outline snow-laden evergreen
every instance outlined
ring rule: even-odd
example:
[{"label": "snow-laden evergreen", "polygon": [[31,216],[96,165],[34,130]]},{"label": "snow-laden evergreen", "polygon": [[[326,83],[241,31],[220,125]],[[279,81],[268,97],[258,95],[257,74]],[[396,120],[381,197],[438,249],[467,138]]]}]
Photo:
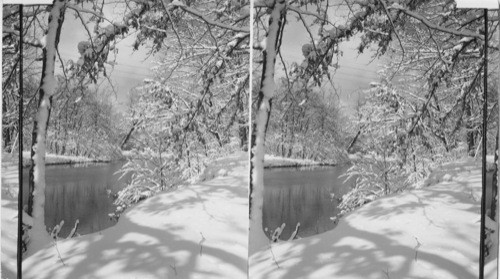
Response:
[{"label": "snow-laden evergreen", "polygon": [[[0,257],[1,263],[1,272],[2,278],[16,278],[16,273],[17,240],[17,233],[18,213],[17,209],[18,201],[18,172],[18,162],[14,158],[18,157],[10,154],[3,153],[1,157],[1,208],[1,246],[1,253]],[[23,218],[23,221],[27,221],[26,214]]]}]

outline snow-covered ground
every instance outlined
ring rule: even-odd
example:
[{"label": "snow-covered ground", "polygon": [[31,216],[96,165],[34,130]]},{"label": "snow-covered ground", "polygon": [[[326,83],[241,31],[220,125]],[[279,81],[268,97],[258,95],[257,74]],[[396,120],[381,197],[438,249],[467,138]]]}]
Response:
[{"label": "snow-covered ground", "polygon": [[[281,242],[261,249],[249,257],[250,278],[477,278],[478,268],[481,174],[479,166],[470,161],[448,164],[434,172],[426,183],[429,187],[383,198],[366,205],[342,218],[335,230],[290,242]],[[122,216],[116,226],[101,232],[58,242],[34,254],[23,262],[24,278],[247,278],[248,224],[248,155],[242,152],[214,164],[205,176],[206,181],[153,197],[137,205]],[[3,163],[2,171],[2,278],[14,278],[15,272],[17,209],[16,195],[17,175],[15,163]],[[486,267],[486,278],[496,278],[496,261],[490,259]]]},{"label": "snow-covered ground", "polygon": [[17,245],[17,212],[18,182],[18,173],[17,160],[13,159],[12,155],[8,154],[2,154],[1,191],[1,278],[16,278],[17,271],[16,267]]},{"label": "snow-covered ground", "polygon": [[[366,205],[345,216],[334,230],[310,237],[288,242],[282,242],[264,247],[250,256],[250,278],[360,278],[364,279],[377,278],[393,279],[398,278],[478,278],[480,211],[481,183],[481,168],[469,161],[445,165],[430,178],[433,184],[429,187],[383,198]],[[486,278],[496,278],[496,259],[489,261],[486,267]]]},{"label": "snow-covered ground", "polygon": [[57,247],[52,245],[36,253],[23,261],[23,278],[215,278],[247,278],[248,232],[248,153],[241,152],[225,160],[224,171],[220,170],[214,179],[155,196],[144,201],[126,212],[115,226],[101,232],[57,242]]}]

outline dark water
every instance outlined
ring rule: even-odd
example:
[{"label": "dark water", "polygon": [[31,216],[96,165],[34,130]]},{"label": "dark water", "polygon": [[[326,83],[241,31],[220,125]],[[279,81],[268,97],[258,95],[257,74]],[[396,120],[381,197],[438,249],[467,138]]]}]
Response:
[{"label": "dark water", "polygon": [[[69,165],[46,166],[46,183],[45,222],[48,229],[52,228],[64,219],[65,223],[60,233],[60,237],[66,237],[71,230],[76,220],[79,219],[78,233],[82,235],[99,231],[113,226],[116,222],[109,219],[108,213],[114,212],[113,199],[107,195],[106,189],[110,189],[114,194],[125,186],[129,178],[125,177],[119,180],[120,175],[113,174],[122,167],[123,162],[80,166],[76,165],[68,166]],[[24,193],[27,193],[23,197],[24,204],[27,204],[28,180],[28,173],[29,169],[23,169],[23,181]]]},{"label": "dark water", "polygon": [[331,220],[339,211],[337,207],[340,202],[338,199],[348,192],[354,181],[344,182],[345,178],[339,178],[339,176],[345,173],[349,166],[338,166],[336,167],[322,167],[302,169],[292,168],[266,169],[264,175],[264,197],[263,218],[264,228],[268,227],[268,232],[273,231],[283,223],[287,224],[280,238],[281,239],[288,239],[294,230],[297,223],[300,222],[299,237],[305,237],[324,232],[333,229],[336,224]]}]

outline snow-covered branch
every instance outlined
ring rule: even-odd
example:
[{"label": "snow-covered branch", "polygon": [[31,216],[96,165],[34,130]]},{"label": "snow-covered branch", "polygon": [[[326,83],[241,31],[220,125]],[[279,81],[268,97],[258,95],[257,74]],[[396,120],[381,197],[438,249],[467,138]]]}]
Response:
[{"label": "snow-covered branch", "polygon": [[[43,48],[43,44],[42,44],[41,40],[40,40],[36,38],[30,38],[26,36],[23,36],[23,43],[27,44],[33,47],[39,48]],[[1,31],[5,34],[11,34],[16,36],[19,37],[20,35],[19,31],[16,30],[10,27],[4,26],[3,27],[3,31]]]},{"label": "snow-covered branch", "polygon": [[440,31],[446,33],[463,37],[471,37],[476,38],[480,40],[484,40],[484,36],[477,33],[472,32],[468,31],[462,31],[455,29],[448,28],[434,23],[425,17],[413,11],[411,11],[398,4],[394,4],[390,6],[389,5],[388,10],[396,10],[400,11],[409,16],[421,22],[426,26],[432,29]]},{"label": "snow-covered branch", "polygon": [[170,5],[180,8],[186,12],[202,20],[208,24],[214,26],[233,31],[238,32],[246,33],[250,33],[250,29],[248,28],[233,26],[222,23],[211,19],[200,12],[192,8],[187,6],[179,1],[173,1]]},{"label": "snow-covered branch", "polygon": [[67,6],[68,8],[78,12],[81,13],[88,13],[93,15],[104,20],[108,21],[108,19],[101,13],[100,12],[89,9],[88,9],[71,4],[68,4]]}]

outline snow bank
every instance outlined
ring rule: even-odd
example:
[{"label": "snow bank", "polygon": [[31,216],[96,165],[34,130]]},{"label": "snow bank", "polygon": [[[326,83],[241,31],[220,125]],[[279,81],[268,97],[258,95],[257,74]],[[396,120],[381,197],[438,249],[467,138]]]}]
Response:
[{"label": "snow bank", "polygon": [[[217,177],[223,177],[228,175],[230,169],[234,167],[241,162],[235,161],[233,157],[223,157],[211,162],[206,167],[201,174],[194,178],[194,182],[201,182],[213,179]],[[246,159],[248,162],[249,157],[246,153],[247,158]]]},{"label": "snow bank", "polygon": [[265,155],[264,164],[264,168],[285,167],[289,167],[310,166],[317,166],[321,165],[321,163],[308,159],[298,159],[281,157],[267,154]]},{"label": "snow bank", "polygon": [[[97,160],[81,156],[72,156],[64,155],[50,154],[46,154],[45,163],[47,165],[71,164],[83,164],[87,163],[108,162],[105,160]],[[23,167],[26,167],[31,165],[30,151],[23,151]]]},{"label": "snow bank", "polygon": [[[366,205],[341,219],[336,229],[318,235],[289,242],[276,243],[253,254],[250,258],[250,278],[390,278],[478,278],[480,214],[481,180],[481,168],[469,161],[444,166],[436,181],[448,174],[451,178],[429,187],[383,198]],[[485,278],[496,278],[496,260],[491,260],[486,265]]]},{"label": "snow bank", "polygon": [[1,272],[2,278],[16,278],[17,270],[16,266],[17,246],[17,218],[18,214],[17,210],[18,186],[18,172],[17,161],[6,154],[2,154],[1,185],[1,268]]},{"label": "snow bank", "polygon": [[226,160],[228,166],[224,175],[209,181],[185,187],[147,199],[122,215],[117,225],[101,232],[66,240],[58,241],[57,246],[62,262],[54,246],[40,251],[23,261],[23,278],[184,278],[246,278],[247,271],[248,239],[248,153],[241,152]]},{"label": "snow bank", "polygon": [[427,177],[423,183],[423,186],[429,186],[437,184],[444,181],[452,181],[453,179],[461,174],[470,172],[473,170],[477,170],[478,167],[479,169],[482,161],[471,158],[469,158],[464,160],[456,162],[452,162],[444,164],[436,169],[432,169],[432,173]]}]

